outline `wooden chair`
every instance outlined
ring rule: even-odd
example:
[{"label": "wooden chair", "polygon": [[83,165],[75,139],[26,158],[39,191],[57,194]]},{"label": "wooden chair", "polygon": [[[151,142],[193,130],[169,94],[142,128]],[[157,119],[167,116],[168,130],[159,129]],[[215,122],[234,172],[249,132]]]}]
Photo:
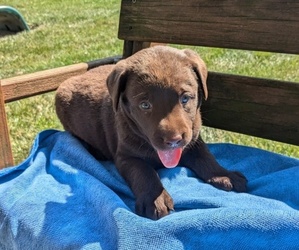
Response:
[{"label": "wooden chair", "polygon": [[[298,1],[294,0],[280,1],[274,0],[228,1],[213,1],[193,0],[187,1],[169,0],[163,1],[141,0],[122,0],[119,24],[119,38],[124,40],[124,48],[123,57],[127,57],[153,43],[161,43],[202,46],[283,53],[299,54],[299,16],[297,11],[299,7]],[[209,97],[208,101],[203,104],[204,125],[292,144],[299,145],[299,83],[227,74],[219,72],[210,72],[208,77]],[[5,109],[5,103],[55,90],[60,83],[73,75],[80,74],[96,66],[115,62],[121,58],[112,57],[106,59],[59,68],[1,80],[0,95],[0,168],[13,165],[13,160]]]}]

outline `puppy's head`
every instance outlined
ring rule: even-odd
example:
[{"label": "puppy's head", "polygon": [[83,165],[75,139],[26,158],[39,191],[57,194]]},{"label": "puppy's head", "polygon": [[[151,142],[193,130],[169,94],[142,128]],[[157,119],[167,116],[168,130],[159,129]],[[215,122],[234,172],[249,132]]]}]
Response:
[{"label": "puppy's head", "polygon": [[201,118],[199,110],[202,99],[207,99],[208,94],[206,82],[207,78],[207,69],[201,58],[193,51],[187,49],[183,50],[162,46],[158,46],[145,49],[118,63],[107,79],[107,86],[112,99],[114,111],[124,113],[133,122],[136,132],[153,146],[165,167],[173,167],[178,164],[182,151],[190,142],[198,137],[201,125]]}]

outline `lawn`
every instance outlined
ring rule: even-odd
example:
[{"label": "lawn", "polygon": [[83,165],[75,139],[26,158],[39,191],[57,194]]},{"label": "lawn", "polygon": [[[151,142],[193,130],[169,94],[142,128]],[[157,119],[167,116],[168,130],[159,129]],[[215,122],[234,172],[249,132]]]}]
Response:
[{"label": "lawn", "polygon": [[[71,64],[89,61],[113,55],[122,54],[122,41],[117,39],[118,18],[121,1],[111,0],[96,1],[92,0],[68,0],[64,1],[52,0],[32,0],[26,1],[11,0],[7,1],[1,1],[1,5],[9,5],[19,10],[32,30],[13,36],[0,37],[0,78],[5,78]],[[251,75],[262,77],[270,77],[274,79],[299,81],[299,57],[293,55],[275,54],[260,52],[243,52],[245,51],[192,47],[202,55],[210,70],[215,71],[219,70],[231,73]],[[14,155],[17,163],[23,160],[28,154],[34,138],[39,131],[50,128],[62,129],[54,111],[53,101],[54,93],[52,93],[7,104],[7,110]],[[204,128],[203,135],[207,142],[229,142],[258,147],[295,157],[299,157],[299,147],[208,128]]]}]

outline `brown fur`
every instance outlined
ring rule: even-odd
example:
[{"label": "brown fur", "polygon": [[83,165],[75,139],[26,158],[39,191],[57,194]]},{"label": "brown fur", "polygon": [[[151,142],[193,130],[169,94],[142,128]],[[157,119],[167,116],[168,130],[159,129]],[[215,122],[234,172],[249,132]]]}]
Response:
[{"label": "brown fur", "polygon": [[158,219],[168,214],[173,208],[173,200],[163,187],[155,170],[163,166],[156,151],[179,147],[184,148],[180,164],[190,168],[202,179],[221,189],[242,192],[246,190],[246,178],[240,173],[227,171],[218,164],[200,137],[201,122],[200,107],[202,99],[206,99],[208,95],[206,82],[207,76],[207,69],[201,58],[194,52],[190,50],[180,50],[163,46],[158,46],[151,48],[145,49],[114,65],[101,66],[80,76],[69,79],[58,88],[56,96],[56,107],[57,113],[65,129],[88,143],[94,156],[101,160],[113,160],[120,173],[128,183],[136,197],[136,213],[153,219]]}]

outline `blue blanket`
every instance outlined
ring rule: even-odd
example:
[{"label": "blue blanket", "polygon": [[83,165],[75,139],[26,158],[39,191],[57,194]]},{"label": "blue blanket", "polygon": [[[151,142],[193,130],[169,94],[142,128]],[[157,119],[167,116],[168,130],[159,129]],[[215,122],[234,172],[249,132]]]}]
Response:
[{"label": "blue blanket", "polygon": [[97,162],[77,139],[66,132],[47,130],[40,133],[36,139],[30,155],[23,163],[18,166],[2,170],[0,174],[0,249],[125,249],[149,250],[154,249],[174,250],[185,249],[299,249],[299,160],[252,148],[228,144],[215,144],[209,145],[211,151],[222,165],[228,169],[241,171],[248,177],[248,193],[226,192],[215,188],[197,179],[191,171],[183,167],[177,167],[173,169],[160,169],[159,174],[165,187],[174,199],[175,211],[158,221],[154,221],[137,216],[134,212],[134,196],[111,162]]}]

